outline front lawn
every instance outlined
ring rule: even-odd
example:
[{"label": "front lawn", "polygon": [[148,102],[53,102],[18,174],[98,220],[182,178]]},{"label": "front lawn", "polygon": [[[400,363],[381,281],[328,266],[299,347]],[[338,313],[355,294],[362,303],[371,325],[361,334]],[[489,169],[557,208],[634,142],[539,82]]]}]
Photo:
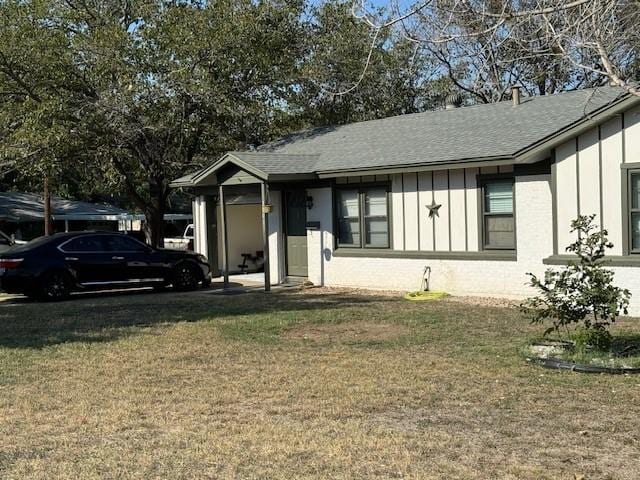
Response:
[{"label": "front lawn", "polygon": [[[312,289],[304,292],[232,295],[210,293],[97,295],[57,304],[40,304],[23,301],[0,301],[0,478],[185,478],[310,478],[575,479],[636,479],[640,457],[640,376],[587,375],[544,369],[527,363],[519,352],[538,332],[514,309],[465,303],[453,298],[435,302],[411,302],[399,298]],[[638,334],[640,324],[628,318],[615,326],[614,331]]]}]

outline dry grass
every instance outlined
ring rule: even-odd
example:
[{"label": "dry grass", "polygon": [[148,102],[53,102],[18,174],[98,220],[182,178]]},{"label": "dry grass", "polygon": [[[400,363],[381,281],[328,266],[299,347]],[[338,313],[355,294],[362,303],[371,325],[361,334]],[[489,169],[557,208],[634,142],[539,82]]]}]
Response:
[{"label": "dry grass", "polygon": [[[50,306],[17,301],[0,303],[0,478],[273,478],[277,479],[314,478],[573,479],[575,474],[590,479],[637,479],[640,462],[640,376],[591,376],[546,370],[527,364],[517,352],[535,332],[515,310],[454,302],[408,302],[397,298],[313,290],[302,292],[225,296],[203,293],[96,296]],[[615,328],[638,331],[632,319]]]}]

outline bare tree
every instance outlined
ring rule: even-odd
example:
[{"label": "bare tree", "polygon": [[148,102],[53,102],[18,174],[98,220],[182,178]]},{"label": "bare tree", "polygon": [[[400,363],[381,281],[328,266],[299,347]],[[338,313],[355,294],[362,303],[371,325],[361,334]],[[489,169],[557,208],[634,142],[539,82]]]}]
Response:
[{"label": "bare tree", "polygon": [[460,89],[468,92],[483,102],[501,100],[508,93],[508,86],[518,83],[538,94],[553,93],[554,90],[606,83],[617,85],[629,93],[640,96],[640,89],[633,67],[638,65],[638,48],[640,44],[640,0],[424,0],[407,8],[402,8],[398,0],[390,0],[382,11],[369,9],[364,0],[354,0],[352,11],[355,16],[365,22],[375,31],[398,29],[405,37],[431,53],[440,60],[443,70]]}]

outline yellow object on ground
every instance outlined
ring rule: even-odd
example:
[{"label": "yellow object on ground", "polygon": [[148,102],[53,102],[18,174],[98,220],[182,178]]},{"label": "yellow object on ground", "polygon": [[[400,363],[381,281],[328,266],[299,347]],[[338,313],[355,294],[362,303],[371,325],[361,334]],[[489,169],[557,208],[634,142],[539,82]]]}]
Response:
[{"label": "yellow object on ground", "polygon": [[446,292],[434,291],[416,291],[410,292],[403,297],[408,300],[416,301],[437,300],[442,299],[450,295]]}]

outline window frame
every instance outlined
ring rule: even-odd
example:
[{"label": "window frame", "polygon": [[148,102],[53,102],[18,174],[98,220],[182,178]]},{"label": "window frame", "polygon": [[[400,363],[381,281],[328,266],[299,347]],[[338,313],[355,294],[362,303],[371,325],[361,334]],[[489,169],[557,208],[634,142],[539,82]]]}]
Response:
[{"label": "window frame", "polygon": [[[477,176],[478,195],[478,234],[479,251],[517,251],[516,203],[515,175],[512,171],[507,173],[485,174],[481,174]],[[513,205],[511,214],[497,213],[486,213],[485,188],[488,183],[499,182],[503,182],[509,180],[512,186],[512,201]],[[512,217],[514,226],[513,235],[513,247],[502,247],[489,245],[487,241],[486,220],[487,217]]]},{"label": "window frame", "polygon": [[[391,186],[390,182],[385,181],[383,182],[351,183],[335,184],[333,190],[334,209],[333,207],[334,243],[334,248],[378,250],[387,250],[391,249],[392,243],[392,229]],[[366,218],[378,218],[381,216],[373,216],[365,217],[365,193],[370,190],[383,188],[386,195],[387,244],[387,246],[366,245]],[[360,243],[344,243],[340,241],[340,222],[341,218],[340,213],[339,192],[347,190],[353,190],[357,191],[358,197],[358,223],[360,231]],[[347,218],[356,218],[354,217],[344,217]]]},{"label": "window frame", "polygon": [[640,175],[640,163],[632,163],[630,164],[622,164],[622,202],[623,200],[622,211],[624,216],[623,221],[624,230],[623,235],[623,255],[629,255],[640,256],[640,248],[633,249],[633,236],[632,217],[633,213],[640,213],[640,205],[637,209],[632,208],[632,176],[636,175]]}]

